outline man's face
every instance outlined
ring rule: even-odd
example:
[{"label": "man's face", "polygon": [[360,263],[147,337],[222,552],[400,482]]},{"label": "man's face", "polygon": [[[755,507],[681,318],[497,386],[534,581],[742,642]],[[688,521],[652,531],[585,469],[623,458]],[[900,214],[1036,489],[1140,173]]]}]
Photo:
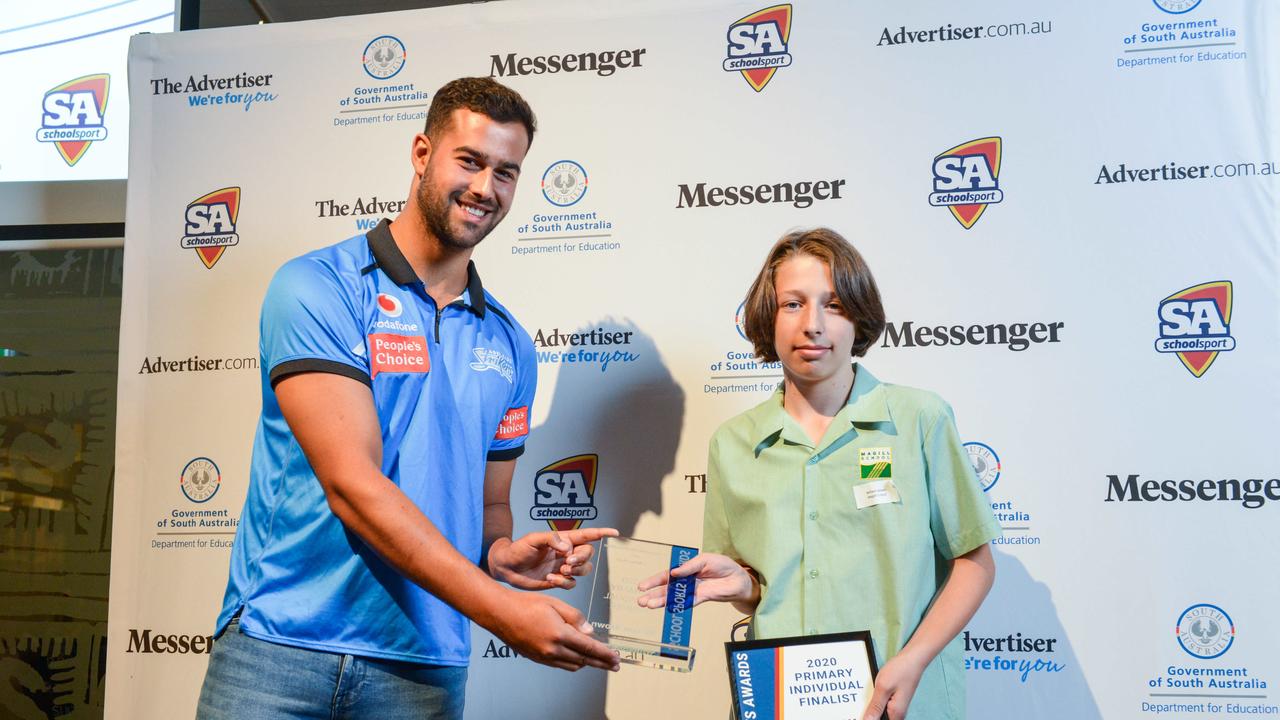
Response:
[{"label": "man's face", "polygon": [[774,280],[778,307],[774,331],[775,350],[789,379],[811,383],[829,379],[850,369],[851,352],[855,337],[855,326],[843,309],[836,294],[829,267],[821,260],[811,255],[799,254],[784,261],[776,268]]},{"label": "man's face", "polygon": [[431,151],[418,187],[417,202],[428,230],[446,247],[457,250],[471,249],[493,230],[509,210],[520,172],[520,164],[528,148],[528,136],[522,123],[499,123],[484,115],[464,108],[453,111],[450,125],[431,141]]}]

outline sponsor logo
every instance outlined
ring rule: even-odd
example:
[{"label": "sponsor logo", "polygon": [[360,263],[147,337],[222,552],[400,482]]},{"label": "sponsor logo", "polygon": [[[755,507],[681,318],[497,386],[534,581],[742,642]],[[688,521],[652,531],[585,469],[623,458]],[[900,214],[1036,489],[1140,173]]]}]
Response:
[{"label": "sponsor logo", "polygon": [[618,70],[642,67],[642,57],[647,51],[646,47],[637,49],[596,51],[572,54],[519,57],[513,52],[504,56],[497,54],[491,55],[490,77],[520,76],[580,72],[594,72],[601,77],[609,77]]},{"label": "sponsor logo", "polygon": [[1046,674],[1058,673],[1065,669],[1066,665],[1056,660],[1057,646],[1061,639],[1054,637],[1036,637],[1017,632],[1002,636],[991,637],[978,635],[966,629],[963,634],[966,671],[1004,673],[1018,676],[1020,682],[1024,683]]},{"label": "sponsor logo", "polygon": [[513,380],[514,365],[511,356],[498,350],[476,347],[471,351],[476,360],[470,363],[470,368],[478,372],[482,372],[491,370],[496,372],[510,384]]},{"label": "sponsor logo", "polygon": [[226,370],[256,370],[259,366],[259,359],[255,357],[233,357],[209,359],[202,358],[198,355],[178,360],[166,360],[164,355],[158,355],[153,357],[145,357],[137,374],[145,374],[221,371]]},{"label": "sponsor logo", "polygon": [[41,126],[36,133],[36,141],[54,144],[61,157],[68,166],[74,166],[84,155],[93,142],[106,139],[109,134],[104,122],[110,83],[110,74],[95,74],[74,79],[52,88],[43,95]]},{"label": "sponsor logo", "polygon": [[381,200],[377,194],[366,197],[356,197],[353,201],[345,202],[332,198],[312,201],[318,218],[345,218],[350,217],[354,219],[356,230],[360,232],[366,232],[378,225],[382,218],[402,212],[407,201],[403,199],[395,200]]},{"label": "sponsor logo", "polygon": [[727,33],[727,56],[721,65],[726,72],[740,72],[744,79],[757,93],[762,91],[770,82],[779,68],[788,67],[793,62],[788,47],[792,18],[792,4],[781,4],[759,10],[731,23]]},{"label": "sponsor logo", "polygon": [[1001,165],[1002,149],[1002,138],[993,136],[969,141],[956,146],[936,156],[933,161],[933,191],[929,196],[930,206],[946,206],[958,222],[966,229],[972,229],[989,205],[1002,202],[1003,194],[998,182]]},{"label": "sponsor logo", "polygon": [[1180,647],[1189,654],[1200,659],[1211,659],[1223,655],[1233,645],[1235,634],[1234,624],[1226,612],[1217,606],[1201,603],[1192,606],[1183,611],[1177,622],[1177,640]]},{"label": "sponsor logo", "polygon": [[247,112],[256,104],[274,102],[279,96],[269,91],[274,74],[254,74],[242,72],[235,75],[211,77],[208,72],[198,77],[193,74],[183,78],[172,79],[167,77],[150,80],[153,96],[185,95],[189,108],[240,107]]},{"label": "sponsor logo", "polygon": [[581,165],[571,160],[562,160],[551,164],[544,173],[541,186],[544,198],[553,205],[563,207],[574,205],[586,194],[588,185],[587,173]]},{"label": "sponsor logo", "polygon": [[396,37],[389,35],[384,35],[375,38],[368,43],[362,54],[362,63],[366,73],[377,80],[386,80],[396,75],[402,70],[407,58],[407,53],[404,44]]},{"label": "sponsor logo", "polygon": [[380,312],[384,315],[391,318],[396,318],[400,317],[403,311],[403,305],[400,299],[393,295],[385,293],[378,293],[376,300],[377,306]]},{"label": "sponsor logo", "polygon": [[1106,502],[1124,501],[1137,502],[1238,502],[1246,509],[1256,509],[1264,506],[1267,501],[1280,501],[1280,478],[1269,479],[1253,478],[1241,480],[1235,478],[1218,480],[1206,479],[1197,481],[1189,479],[1175,480],[1151,480],[1141,481],[1139,474],[1127,474],[1124,479],[1115,474],[1107,474]]},{"label": "sponsor logo", "polygon": [[180,248],[194,250],[207,269],[211,269],[220,259],[227,248],[238,244],[239,237],[236,231],[241,194],[240,187],[228,187],[211,192],[189,203],[185,209],[184,235],[180,238]]},{"label": "sponsor logo", "polygon": [[892,477],[892,449],[888,447],[878,447],[876,448],[865,448],[859,449],[859,479],[886,478]]},{"label": "sponsor logo", "polygon": [[1021,352],[1032,346],[1046,343],[1053,344],[1061,342],[1060,334],[1065,322],[1049,322],[973,325],[917,325],[913,320],[901,323],[887,323],[881,347],[924,347],[996,345],[1005,345],[1010,351]]},{"label": "sponsor logo", "polygon": [[831,180],[807,181],[735,186],[710,186],[704,182],[694,185],[680,184],[677,189],[677,209],[762,204],[787,203],[798,209],[808,208],[818,201],[837,200],[842,199],[841,191],[846,182],[845,178]]},{"label": "sponsor logo", "polygon": [[989,491],[999,480],[1001,469],[1001,465],[998,455],[991,447],[981,442],[971,441],[963,444],[984,492]]},{"label": "sponsor logo", "polygon": [[490,638],[482,654],[482,658],[498,658],[509,659],[522,657],[516,651],[507,645]]},{"label": "sponsor logo", "polygon": [[745,332],[745,299],[740,304],[735,312],[734,319],[735,328],[742,339],[749,342],[749,339]]},{"label": "sponsor logo", "polygon": [[221,477],[219,469],[215,462],[206,457],[198,457],[188,462],[180,474],[180,486],[183,494],[191,501],[195,503],[204,503],[211,499],[217,493],[220,488]]},{"label": "sponsor logo", "polygon": [[518,408],[511,408],[506,411],[495,434],[495,439],[506,440],[524,436],[528,434],[528,406],[523,406]]},{"label": "sponsor logo", "polygon": [[1116,68],[1127,69],[1227,61],[1244,61],[1248,59],[1248,52],[1239,48],[1241,31],[1219,18],[1188,14],[1200,6],[1200,0],[1153,0],[1153,4],[1162,14],[1151,13],[1151,21],[1141,23],[1136,29],[1121,35],[1122,51],[1116,59]]},{"label": "sponsor logo", "polygon": [[159,654],[207,654],[211,651],[215,641],[213,636],[194,634],[153,634],[153,630],[130,628],[126,653]]},{"label": "sponsor logo", "polygon": [[[741,393],[773,390],[781,376],[781,362],[768,363],[760,362],[752,352],[739,349],[730,349],[724,352],[722,358],[709,364],[710,375],[709,380],[704,386],[704,394]],[[745,299],[739,305],[734,315],[733,324],[739,340],[749,343],[745,333],[744,323]]]},{"label": "sponsor logo", "polygon": [[1279,175],[1280,169],[1275,161],[1263,160],[1264,161],[1189,165],[1183,165],[1173,162],[1154,167],[1129,168],[1126,163],[1110,166],[1102,165],[1095,180],[1094,185],[1106,185],[1183,180],[1198,180]]},{"label": "sponsor logo", "polygon": [[606,326],[601,326],[593,329],[563,334],[557,326],[549,330],[538,328],[533,338],[539,364],[557,364],[598,365],[602,373],[615,364],[629,364],[638,360],[640,355],[629,350],[635,332]]},{"label": "sponsor logo", "polygon": [[1052,19],[1038,21],[1020,21],[982,25],[957,26],[950,23],[933,28],[919,29],[910,29],[900,25],[895,31],[885,26],[878,38],[876,45],[881,47],[967,40],[979,40],[1042,35],[1052,33]]},{"label": "sponsor logo", "polygon": [[582,454],[559,460],[537,471],[535,478],[534,504],[530,511],[530,517],[535,520],[546,520],[553,530],[564,531],[576,529],[586,520],[593,520],[598,516],[594,501],[598,469],[598,456],[594,454]]},{"label": "sponsor logo", "polygon": [[376,333],[368,335],[368,345],[370,352],[371,379],[384,372],[393,373],[427,373],[430,369],[430,361],[425,338],[420,336],[385,333]]},{"label": "sponsor logo", "polygon": [[1172,294],[1161,301],[1158,308],[1159,336],[1155,342],[1156,352],[1176,354],[1186,369],[1198,378],[1204,375],[1220,353],[1235,350],[1236,344],[1230,330],[1232,307],[1232,285],[1230,281],[1215,281],[1189,287]]}]

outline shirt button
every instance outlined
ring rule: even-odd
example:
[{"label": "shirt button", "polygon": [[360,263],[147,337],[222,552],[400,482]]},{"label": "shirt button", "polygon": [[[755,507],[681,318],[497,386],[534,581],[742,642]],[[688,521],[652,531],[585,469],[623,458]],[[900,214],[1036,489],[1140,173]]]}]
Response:
[{"label": "shirt button", "polygon": [[818,458],[816,457],[811,457],[807,462],[808,465],[814,465],[818,462]]},{"label": "shirt button", "polygon": [[808,513],[808,519],[811,520],[816,520],[818,517],[818,512],[816,511],[812,511]]},{"label": "shirt button", "polygon": [[819,577],[820,572],[816,569],[813,569],[809,571],[809,577],[811,578],[815,578]]}]

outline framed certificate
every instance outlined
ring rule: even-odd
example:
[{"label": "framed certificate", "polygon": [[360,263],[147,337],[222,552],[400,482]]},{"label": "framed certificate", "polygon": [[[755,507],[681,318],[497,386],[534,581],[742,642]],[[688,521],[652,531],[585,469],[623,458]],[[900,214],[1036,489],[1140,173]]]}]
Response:
[{"label": "framed certificate", "polygon": [[878,671],[871,637],[868,631],[852,632],[725,643],[733,700],[734,718],[742,720],[859,720],[873,691],[875,677]]}]

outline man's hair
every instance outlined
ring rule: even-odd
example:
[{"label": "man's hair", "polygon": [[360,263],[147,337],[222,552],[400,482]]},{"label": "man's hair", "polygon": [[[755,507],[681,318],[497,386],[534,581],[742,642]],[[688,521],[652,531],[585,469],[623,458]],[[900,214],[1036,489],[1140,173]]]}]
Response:
[{"label": "man's hair", "polygon": [[527,103],[517,92],[487,77],[466,77],[453,80],[439,89],[430,106],[425,125],[425,133],[434,139],[450,127],[454,110],[463,108],[482,114],[499,123],[520,122],[526,130],[530,147],[536,128],[536,120],[533,112]]},{"label": "man's hair", "polygon": [[824,262],[831,272],[833,285],[843,313],[855,325],[855,335],[851,356],[861,357],[878,340],[885,327],[885,316],[879,292],[869,268],[857,250],[839,234],[827,227],[791,232],[783,236],[770,251],[746,298],[744,312],[744,333],[752,344],[756,356],[765,362],[778,362],[774,334],[778,305],[775,283],[777,268],[785,261],[798,255],[810,255]]}]

